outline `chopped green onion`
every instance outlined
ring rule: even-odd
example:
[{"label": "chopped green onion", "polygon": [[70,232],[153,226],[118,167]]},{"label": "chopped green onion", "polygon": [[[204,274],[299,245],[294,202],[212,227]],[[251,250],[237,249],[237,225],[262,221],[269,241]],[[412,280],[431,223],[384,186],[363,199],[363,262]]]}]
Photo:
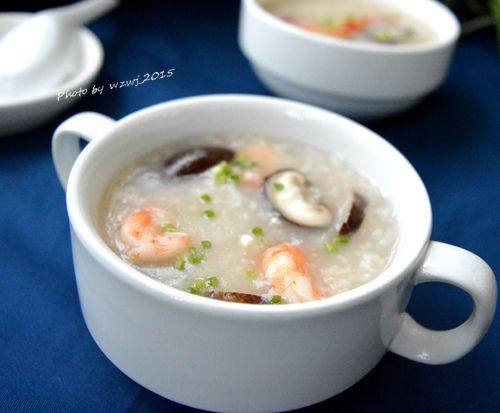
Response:
[{"label": "chopped green onion", "polygon": [[245,273],[246,277],[252,279],[258,278],[257,277],[257,271],[251,268],[250,268],[245,271]]},{"label": "chopped green onion", "polygon": [[332,243],[328,242],[324,244],[325,250],[331,253],[335,253],[338,252],[338,247]]},{"label": "chopped green onion", "polygon": [[200,291],[204,289],[205,287],[205,281],[201,279],[197,279],[194,284],[194,288],[195,288]]},{"label": "chopped green onion", "polygon": [[205,286],[210,287],[214,287],[218,286],[219,282],[219,280],[217,277],[213,276],[214,277],[210,277],[205,280]]},{"label": "chopped green onion", "polygon": [[224,161],[220,163],[220,169],[223,174],[229,176],[232,172],[231,166],[226,162]]},{"label": "chopped green onion", "polygon": [[232,170],[230,166],[227,162],[223,161],[214,169],[214,177],[217,184],[223,184],[227,183],[228,179],[228,177],[232,174]]},{"label": "chopped green onion", "polygon": [[383,31],[378,31],[380,32],[376,32],[373,36],[375,39],[376,40],[380,42],[392,42],[393,40],[393,38],[390,33]]},{"label": "chopped green onion", "polygon": [[226,184],[228,179],[228,175],[231,173],[231,169],[227,163],[227,162],[223,161],[217,166],[213,169],[213,173],[214,179],[217,184]]},{"label": "chopped green onion", "polygon": [[171,224],[167,223],[168,224],[164,224],[162,228],[167,232],[178,232],[178,228],[175,226]]},{"label": "chopped green onion", "polygon": [[199,294],[197,295],[204,293],[207,289],[209,290],[213,290],[213,288],[219,285],[219,281],[218,277],[207,277],[209,278],[195,280],[193,286],[188,289],[189,292],[193,294]]},{"label": "chopped green onion", "polygon": [[233,163],[234,166],[240,169],[253,169],[258,167],[259,166],[258,162],[252,161],[249,158],[245,157],[244,158],[240,158],[236,159]]},{"label": "chopped green onion", "polygon": [[235,184],[239,184],[240,183],[240,179],[239,175],[235,174],[231,174],[229,177]]},{"label": "chopped green onion", "polygon": [[189,262],[195,265],[197,265],[201,263],[204,259],[204,257],[202,254],[196,253],[191,253],[188,258]]},{"label": "chopped green onion", "polygon": [[[240,181],[240,176],[234,172],[233,168],[227,162],[223,161],[217,166],[213,170],[213,174],[216,184],[227,184],[229,180],[238,185]],[[240,161],[237,165],[243,170],[245,164]],[[236,160],[235,163],[236,166]]]},{"label": "chopped green onion", "polygon": [[188,261],[191,263],[196,265],[201,263],[204,259],[204,255],[197,250],[196,248],[192,247],[189,250]]},{"label": "chopped green onion", "polygon": [[220,185],[225,184],[228,182],[227,176],[218,174],[216,175],[215,176],[215,180],[216,184]]},{"label": "chopped green onion", "polygon": [[183,259],[179,259],[175,261],[174,266],[174,267],[176,270],[183,271],[185,268],[186,261]]},{"label": "chopped green onion", "polygon": [[205,210],[203,213],[204,217],[208,218],[212,218],[216,215],[215,214],[213,210]]},{"label": "chopped green onion", "polygon": [[274,189],[277,191],[282,191],[284,188],[285,187],[284,184],[277,182],[273,184]]},{"label": "chopped green onion", "polygon": [[256,236],[262,236],[264,231],[263,230],[261,227],[255,227],[252,229],[252,233]]},{"label": "chopped green onion", "polygon": [[201,246],[205,248],[210,248],[212,245],[211,241],[207,240],[203,240],[202,242],[201,240]]},{"label": "chopped green onion", "polygon": [[283,298],[279,295],[275,295],[270,299],[271,304],[284,304],[285,302]]},{"label": "chopped green onion", "polygon": [[241,169],[245,169],[247,168],[247,164],[244,160],[240,158],[235,160],[234,163],[235,166]]},{"label": "chopped green onion", "polygon": [[204,195],[201,195],[200,199],[204,202],[206,203],[210,203],[212,199],[210,195],[206,194],[202,194]]},{"label": "chopped green onion", "polygon": [[334,237],[331,242],[328,242],[324,244],[325,250],[331,253],[335,253],[339,251],[339,249],[338,245],[341,244],[348,244],[349,242],[349,237],[345,236],[337,236],[339,237]]}]

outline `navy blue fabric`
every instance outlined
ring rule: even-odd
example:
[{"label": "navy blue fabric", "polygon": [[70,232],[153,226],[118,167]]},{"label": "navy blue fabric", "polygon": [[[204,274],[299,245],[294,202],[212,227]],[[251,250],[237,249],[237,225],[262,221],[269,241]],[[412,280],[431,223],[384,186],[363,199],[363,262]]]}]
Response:
[{"label": "navy blue fabric", "polygon": [[[238,5],[235,1],[200,2],[196,1],[169,2],[145,1],[127,4],[91,27],[104,43],[106,54],[105,66],[95,84],[104,84],[174,67],[175,77],[86,98],[64,115],[35,130],[0,140],[0,411],[69,412],[189,412],[193,410],[169,401],[146,390],[123,375],[99,350],[85,327],[80,311],[73,271],[64,194],[56,178],[49,149],[51,135],[57,124],[73,113],[85,110],[97,111],[118,118],[155,103],[175,98],[200,94],[234,92],[268,94],[252,73],[236,43]],[[461,42],[446,85],[418,107],[397,117],[368,125],[396,145],[418,170],[428,188],[434,209],[433,239],[461,246],[482,256],[496,271],[500,271],[499,245],[500,223],[500,158],[500,60],[496,54],[492,33],[483,33]],[[323,412],[499,412],[500,366],[500,322],[497,316],[488,334],[473,352],[458,362],[442,366],[425,366],[390,354],[362,381],[340,395],[309,410]],[[456,289],[440,285],[424,285],[416,288],[409,309],[416,319],[432,328],[450,328],[462,322],[471,310],[470,298]]]}]

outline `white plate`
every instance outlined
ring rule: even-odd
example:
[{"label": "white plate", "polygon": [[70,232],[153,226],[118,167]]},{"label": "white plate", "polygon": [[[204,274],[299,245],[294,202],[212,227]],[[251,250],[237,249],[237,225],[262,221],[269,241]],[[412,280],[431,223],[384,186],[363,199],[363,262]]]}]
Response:
[{"label": "white plate", "polygon": [[[89,87],[97,75],[102,66],[104,54],[101,42],[90,30],[83,28],[79,31],[78,45],[75,49],[74,54],[75,58],[67,80],[52,89],[8,102],[0,102],[0,136],[21,132],[35,127],[62,112],[78,101],[78,97],[57,100],[58,92],[63,91],[71,91]],[[28,17],[31,13],[0,13],[0,37],[16,24]]]}]

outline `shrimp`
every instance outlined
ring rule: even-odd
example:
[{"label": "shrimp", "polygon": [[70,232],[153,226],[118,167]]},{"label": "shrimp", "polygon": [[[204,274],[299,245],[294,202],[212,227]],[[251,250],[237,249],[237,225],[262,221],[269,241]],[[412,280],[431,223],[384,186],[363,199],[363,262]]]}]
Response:
[{"label": "shrimp", "polygon": [[310,280],[306,275],[305,258],[301,250],[288,244],[284,243],[267,248],[264,252],[261,267],[265,278],[271,281],[272,288],[278,291],[283,298],[290,302],[302,302],[315,300],[321,298],[321,295],[315,292]]},{"label": "shrimp", "polygon": [[242,182],[245,187],[252,188],[262,188],[264,184],[265,178],[265,176],[259,172],[250,170],[246,170],[242,172],[241,178]]},{"label": "shrimp", "polygon": [[237,153],[237,158],[251,163],[254,162],[258,165],[256,169],[248,169],[242,172],[242,182],[246,187],[258,188],[262,187],[266,176],[279,169],[280,163],[277,155],[275,151],[268,147],[263,145],[256,146],[251,146],[244,148]]},{"label": "shrimp", "polygon": [[152,207],[140,210],[125,218],[121,226],[119,234],[121,241],[126,248],[125,252],[128,257],[138,264],[153,264],[160,265],[169,263],[190,246],[191,241],[186,233],[178,231],[173,227],[166,230],[163,226],[168,223],[167,218],[167,212],[163,209],[155,207]]}]

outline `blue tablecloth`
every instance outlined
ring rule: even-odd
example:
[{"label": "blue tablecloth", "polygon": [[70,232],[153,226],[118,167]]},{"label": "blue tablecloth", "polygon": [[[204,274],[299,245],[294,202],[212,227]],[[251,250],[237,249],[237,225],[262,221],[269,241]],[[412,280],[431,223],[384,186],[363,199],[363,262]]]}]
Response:
[{"label": "blue tablecloth", "polygon": [[[149,392],[123,375],[99,350],[85,327],[80,310],[73,271],[64,195],[53,168],[50,152],[50,137],[57,124],[73,113],[85,110],[98,111],[116,118],[158,102],[191,95],[230,92],[269,94],[255,78],[238,48],[236,40],[238,10],[236,1],[201,2],[197,1],[165,2],[143,1],[125,5],[91,27],[104,43],[106,54],[105,66],[95,84],[104,84],[172,67],[176,68],[175,77],[84,99],[66,114],[35,130],[0,140],[0,411],[187,412],[192,410]],[[492,33],[482,33],[460,43],[449,78],[444,86],[418,107],[403,115],[368,125],[399,148],[419,171],[429,191],[435,218],[433,238],[469,249],[484,258],[496,271],[500,271],[500,184],[500,60],[496,54]],[[500,322],[497,316],[489,333],[473,352],[454,364],[428,367],[390,354],[362,381],[344,393],[310,410],[328,412],[498,412],[500,387]],[[458,290],[440,285],[424,285],[416,288],[409,307],[417,320],[432,328],[449,328],[462,322],[472,309],[470,299]]]}]

